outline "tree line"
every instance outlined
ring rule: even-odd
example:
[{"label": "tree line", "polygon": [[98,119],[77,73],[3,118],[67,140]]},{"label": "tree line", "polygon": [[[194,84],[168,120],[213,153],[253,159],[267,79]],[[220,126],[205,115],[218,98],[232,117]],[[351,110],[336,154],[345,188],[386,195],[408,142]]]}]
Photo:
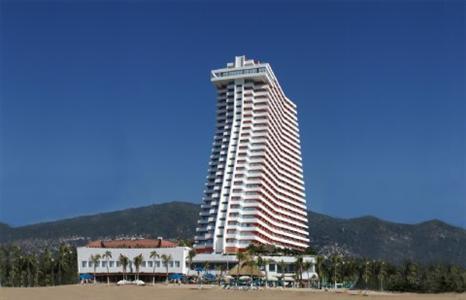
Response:
[{"label": "tree line", "polygon": [[[314,249],[310,247],[305,250],[304,254],[316,256],[315,270],[319,278],[311,283],[316,288],[334,288],[337,283],[347,288],[393,291],[402,292],[432,293],[453,292],[461,293],[466,291],[466,269],[462,266],[443,264],[419,264],[408,260],[401,264],[396,265],[382,260],[374,260],[335,254],[327,256],[318,255]],[[295,264],[296,273],[295,278],[299,281],[303,270],[308,270],[307,266],[300,257],[304,253],[289,249],[283,249],[268,245],[252,245],[247,248],[247,255],[259,257],[266,255],[289,255],[297,257]],[[264,263],[257,259],[259,266]],[[239,262],[243,256],[239,255]],[[280,270],[280,260],[278,266]]]},{"label": "tree line", "polygon": [[405,292],[430,293],[455,292],[461,293],[466,291],[466,269],[462,267],[453,265],[435,264],[423,265],[410,261],[406,261],[402,264],[396,265],[384,261],[338,256],[332,256],[328,257],[320,256],[316,256],[316,270],[320,278],[319,285],[323,287],[332,287],[336,282],[341,283],[346,283],[352,288],[362,289],[381,290]]},{"label": "tree line", "polygon": [[33,252],[24,250],[18,246],[14,245],[0,246],[0,285],[10,287],[26,287],[49,286],[67,284],[72,284],[78,282],[77,265],[77,257],[76,248],[62,242],[57,249],[52,249],[46,248],[41,251]]},{"label": "tree line", "polygon": [[[466,269],[462,266],[439,264],[423,265],[410,261],[397,265],[383,261],[337,255],[325,256],[317,255],[315,268],[319,278],[312,282],[313,286],[319,288],[333,288],[336,282],[348,288],[408,292],[430,293],[451,292],[466,292]],[[73,284],[78,282],[76,248],[63,243],[56,249],[46,248],[42,251],[34,252],[26,251],[15,245],[0,246],[0,285],[11,287],[28,287]],[[304,265],[301,257],[303,253],[271,247],[250,246],[246,254],[238,254],[238,260],[251,263],[249,256],[260,257],[255,261],[261,267],[269,262],[261,258],[264,256],[293,255],[297,257],[295,267],[296,273],[296,280],[300,281],[300,273],[308,269],[309,265]],[[119,258],[124,274],[126,264],[124,256]],[[195,254],[192,250],[187,258],[190,266]],[[308,248],[304,254],[315,254],[314,250]],[[92,258],[96,260],[108,260],[107,256]],[[155,253],[150,258],[154,259],[159,256]],[[171,258],[162,259],[167,263]],[[134,264],[140,265],[139,258]],[[279,266],[280,261],[276,261]]]}]

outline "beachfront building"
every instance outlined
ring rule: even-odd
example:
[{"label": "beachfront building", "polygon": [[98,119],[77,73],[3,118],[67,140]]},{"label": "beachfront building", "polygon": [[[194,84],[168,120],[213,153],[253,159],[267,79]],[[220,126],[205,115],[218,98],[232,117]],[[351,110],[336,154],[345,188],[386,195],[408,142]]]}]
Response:
[{"label": "beachfront building", "polygon": [[[261,256],[261,259],[266,263],[259,268],[263,275],[262,279],[267,281],[272,285],[276,285],[280,282],[287,282],[292,283],[296,282],[296,263],[297,257],[291,256]],[[234,268],[238,263],[237,255],[209,254],[198,254],[193,258],[192,269],[189,274],[196,274],[196,270],[203,270],[203,272],[211,273],[216,276],[220,276],[224,278],[229,273],[235,274]],[[302,256],[303,262],[310,263],[309,269],[303,269],[301,277],[303,281],[316,280],[318,276],[315,269],[316,260],[314,256]],[[252,256],[253,260],[257,261],[258,257],[256,256]]]},{"label": "beachfront building", "polygon": [[[109,275],[111,281],[116,282],[126,276],[130,281],[136,277],[137,269],[134,263],[134,258],[139,255],[142,255],[143,259],[139,269],[139,278],[146,282],[152,282],[154,275],[157,281],[165,280],[168,266],[168,274],[187,274],[188,270],[187,262],[187,258],[190,248],[186,247],[179,247],[176,243],[159,238],[154,240],[148,239],[119,240],[101,241],[93,241],[86,246],[77,248],[78,272],[80,275],[87,274],[96,274],[97,281],[106,281],[107,275]],[[120,261],[120,255],[128,257],[128,264],[125,269]],[[171,259],[165,264],[161,255],[171,256]],[[92,262],[92,256],[100,255],[99,262]],[[156,251],[159,257],[151,257],[152,251]],[[106,257],[105,253],[110,253],[110,257]]]},{"label": "beachfront building", "polygon": [[216,128],[203,199],[196,232],[194,247],[197,253],[213,253],[221,254],[236,253],[243,250],[251,244],[269,244],[277,247],[303,250],[309,246],[307,211],[304,186],[296,105],[285,95],[269,64],[247,59],[243,56],[239,56],[224,68],[211,71],[211,81],[217,89],[217,113]]},{"label": "beachfront building", "polygon": [[[122,279],[135,280],[137,275],[143,282],[160,281],[165,281],[168,272],[169,277],[179,275],[185,278],[199,277],[204,278],[208,277],[225,280],[232,276],[236,278],[234,269],[238,264],[238,255],[212,254],[197,254],[189,262],[189,252],[191,248],[178,246],[173,242],[160,239],[155,240],[147,239],[135,239],[133,240],[122,240],[92,241],[86,247],[77,247],[78,272],[80,277],[87,278],[95,274],[97,281],[105,283],[108,277],[111,282],[117,282]],[[296,283],[297,274],[296,263],[297,257],[279,255],[275,256],[261,256],[262,261],[267,262],[259,267],[260,277],[271,285],[292,284]],[[303,281],[314,280],[318,277],[315,271],[315,256],[302,256],[304,262],[310,262],[310,266],[302,272],[301,277]],[[135,258],[141,254],[143,258],[138,273],[135,263]],[[120,256],[126,256],[128,263],[126,269],[120,260]],[[171,256],[170,261],[165,265],[161,255]],[[253,255],[248,258],[257,261],[259,257]],[[157,253],[158,257],[152,257],[153,250]],[[92,259],[98,255],[98,262]],[[106,256],[107,252],[111,255]]]}]

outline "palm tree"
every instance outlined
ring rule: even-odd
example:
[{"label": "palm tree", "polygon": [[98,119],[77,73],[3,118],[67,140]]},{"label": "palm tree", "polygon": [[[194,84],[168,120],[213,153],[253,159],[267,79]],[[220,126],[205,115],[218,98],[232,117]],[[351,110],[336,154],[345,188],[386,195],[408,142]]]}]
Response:
[{"label": "palm tree", "polygon": [[235,282],[238,282],[240,268],[241,268],[243,263],[247,258],[248,257],[247,253],[243,252],[237,252],[236,257],[238,261],[237,270],[236,269],[237,275],[237,281]]},{"label": "palm tree", "polygon": [[324,257],[319,255],[316,259],[316,271],[319,278],[318,287],[320,289],[322,285],[323,275],[324,274],[323,269]]},{"label": "palm tree", "polygon": [[159,254],[154,250],[150,252],[150,258],[152,259],[153,265],[153,278],[152,285],[155,285],[155,273],[156,263],[156,259],[159,258]]},{"label": "palm tree", "polygon": [[[246,256],[246,259],[244,261],[243,266],[251,267],[251,270],[256,264],[256,262],[253,257],[249,255],[249,252]],[[253,285],[253,281],[251,281],[251,288]],[[254,279],[254,275],[251,275],[252,279]]]},{"label": "palm tree", "polygon": [[107,250],[102,256],[106,261],[107,280],[107,284],[108,286],[110,282],[109,281],[109,259],[112,258],[112,254],[111,251]]},{"label": "palm tree", "polygon": [[[52,284],[50,285],[55,285],[54,278],[54,259],[51,252],[48,248],[46,248],[43,253],[41,258],[45,275],[45,285]],[[48,274],[48,271],[50,271],[50,274]],[[13,275],[11,279],[14,279]]]},{"label": "palm tree", "polygon": [[278,265],[279,265],[279,266],[281,270],[281,274],[282,272],[281,278],[283,286],[284,286],[284,282],[285,274],[286,263],[282,260],[281,260]]},{"label": "palm tree", "polygon": [[33,260],[34,258],[34,266],[35,264],[33,279],[33,285],[35,286],[39,286],[39,275],[42,271],[41,272],[39,257],[34,255]]},{"label": "palm tree", "polygon": [[100,262],[101,256],[100,254],[95,254],[97,255],[91,255],[90,257],[90,261],[91,261],[93,265],[94,275],[94,284],[96,284],[96,272],[97,264]]},{"label": "palm tree", "polygon": [[[9,285],[14,287],[20,285],[18,278],[19,277],[21,272],[20,269],[20,262],[21,252],[22,254],[20,247],[16,246],[13,246],[11,250],[10,257],[8,264],[11,266],[11,269],[9,277],[9,281],[10,281]],[[50,254],[50,253],[46,247],[46,249],[44,253],[44,259],[46,253]]]},{"label": "palm tree", "polygon": [[296,275],[297,278],[296,278],[301,288],[302,286],[302,281],[303,265],[304,263],[303,256],[298,256],[296,259],[295,263]]},{"label": "palm tree", "polygon": [[28,286],[33,286],[32,273],[32,269],[35,268],[35,256],[33,255],[25,255],[23,264],[24,263],[26,270],[26,275],[25,286],[30,287]]},{"label": "palm tree", "polygon": [[204,264],[204,267],[205,273],[208,273],[208,271],[210,267],[210,264],[207,260]]},{"label": "palm tree", "polygon": [[253,265],[257,266],[260,271],[265,265],[264,264],[264,259],[259,255],[257,255],[257,258],[255,262],[253,259]]},{"label": "palm tree", "polygon": [[181,247],[187,247],[192,248],[194,241],[192,240],[188,240],[190,239],[184,240],[183,239],[179,241],[178,244]]},{"label": "palm tree", "polygon": [[66,272],[69,266],[69,260],[68,258],[71,253],[69,246],[63,243],[59,245],[59,248],[57,261],[58,275],[58,284],[62,284],[63,283],[62,276],[63,272],[67,273]]},{"label": "palm tree", "polygon": [[[207,260],[204,264],[204,278],[208,278],[206,276],[206,273],[207,275],[210,268],[210,265],[208,261]],[[202,277],[201,279],[201,286],[202,284]]]},{"label": "palm tree", "polygon": [[308,261],[307,261],[303,263],[303,270],[305,270],[307,275],[308,281],[308,289],[311,285],[311,283],[309,271],[312,266],[312,263]]},{"label": "palm tree", "polygon": [[383,281],[387,273],[385,269],[385,262],[382,261],[380,264],[378,274],[378,278],[380,281],[380,291],[383,291]]},{"label": "palm tree", "polygon": [[268,265],[273,261],[269,259],[263,258],[259,255],[257,258],[256,264],[257,266],[260,270],[263,268],[265,272],[265,288],[269,287],[268,286]]},{"label": "palm tree", "polygon": [[420,280],[419,275],[419,268],[417,264],[413,262],[409,261],[406,261],[404,265],[404,272],[407,284],[409,289],[416,290],[417,290],[420,283],[419,280]]},{"label": "palm tree", "polygon": [[341,257],[337,255],[335,256],[333,256],[332,261],[334,269],[334,289],[338,288],[337,287],[337,267],[340,263],[341,261]]},{"label": "palm tree", "polygon": [[51,271],[51,276],[52,284],[54,287],[56,283],[55,278],[55,263],[56,263],[54,258],[52,256],[50,261]]},{"label": "palm tree", "polygon": [[371,273],[370,263],[371,262],[367,261],[365,263],[365,269],[363,274],[363,278],[365,282],[365,288],[367,292],[367,288],[368,282],[372,274]]},{"label": "palm tree", "polygon": [[222,266],[218,265],[215,268],[217,275],[216,273],[217,281],[217,282],[220,287],[220,283],[223,276],[223,270]]},{"label": "palm tree", "polygon": [[354,276],[356,272],[356,265],[354,260],[349,258],[345,258],[345,261],[342,263],[340,271],[340,279],[341,277],[342,281],[348,282],[347,281],[353,282],[354,280]]},{"label": "palm tree", "polygon": [[139,280],[139,273],[140,265],[142,264],[143,260],[143,255],[141,254],[139,255],[135,257],[134,257],[133,261],[135,266],[136,272],[136,280]]},{"label": "palm tree", "polygon": [[126,275],[127,267],[129,263],[129,260],[127,256],[120,254],[119,259],[119,261],[122,267],[123,273],[123,279],[126,280]]},{"label": "palm tree", "polygon": [[265,288],[269,287],[268,286],[268,269],[270,264],[274,263],[274,261],[270,259],[262,259],[262,264],[264,265],[265,275]]},{"label": "palm tree", "polygon": [[172,257],[173,256],[164,254],[160,256],[162,257],[161,258],[164,265],[166,269],[166,284],[168,284],[168,264],[172,261]]},{"label": "palm tree", "polygon": [[188,253],[188,257],[187,255],[188,260],[188,264],[189,270],[191,270],[193,258],[196,256],[196,251],[193,249],[191,249]]}]

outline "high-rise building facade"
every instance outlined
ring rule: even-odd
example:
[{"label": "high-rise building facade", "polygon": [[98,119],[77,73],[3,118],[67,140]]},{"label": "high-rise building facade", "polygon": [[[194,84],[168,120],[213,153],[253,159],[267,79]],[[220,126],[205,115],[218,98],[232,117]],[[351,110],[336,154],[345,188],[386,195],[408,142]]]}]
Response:
[{"label": "high-rise building facade", "polygon": [[235,253],[251,244],[270,244],[280,247],[303,250],[309,246],[307,211],[304,186],[296,105],[286,97],[268,63],[262,63],[240,56],[232,63],[228,63],[226,68],[212,70],[211,80],[217,89],[217,122],[203,200],[196,232],[194,247],[198,253]]}]

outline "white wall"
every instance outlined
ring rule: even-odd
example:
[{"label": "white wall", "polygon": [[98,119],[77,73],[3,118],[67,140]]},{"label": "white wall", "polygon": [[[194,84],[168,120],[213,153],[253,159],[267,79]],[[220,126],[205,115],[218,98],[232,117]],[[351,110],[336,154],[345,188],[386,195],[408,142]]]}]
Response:
[{"label": "white wall", "polygon": [[[181,273],[186,274],[187,270],[186,263],[186,258],[190,249],[186,247],[162,248],[101,248],[77,247],[78,265],[78,273],[94,273],[94,266],[89,267],[90,256],[98,254],[103,255],[106,251],[110,251],[112,254],[112,258],[108,260],[114,262],[113,266],[108,269],[110,273],[122,273],[122,266],[117,267],[117,263],[119,259],[120,254],[127,256],[132,261],[137,256],[142,254],[147,266],[140,265],[140,273],[153,273],[153,267],[149,267],[148,262],[153,260],[150,257],[150,253],[155,250],[160,256],[163,254],[172,256],[173,267],[169,263],[168,273]],[[157,258],[156,261],[159,261],[159,265],[155,270],[156,273],[161,273],[165,274],[166,270],[162,263],[161,258]],[[107,260],[102,258],[99,265],[96,269],[96,273],[107,273],[107,267],[102,266],[102,262]],[[129,265],[126,270],[129,273],[135,273],[135,268],[133,263],[132,272]],[[85,266],[83,266],[83,261],[86,261]],[[178,267],[175,262],[180,262]]]}]

